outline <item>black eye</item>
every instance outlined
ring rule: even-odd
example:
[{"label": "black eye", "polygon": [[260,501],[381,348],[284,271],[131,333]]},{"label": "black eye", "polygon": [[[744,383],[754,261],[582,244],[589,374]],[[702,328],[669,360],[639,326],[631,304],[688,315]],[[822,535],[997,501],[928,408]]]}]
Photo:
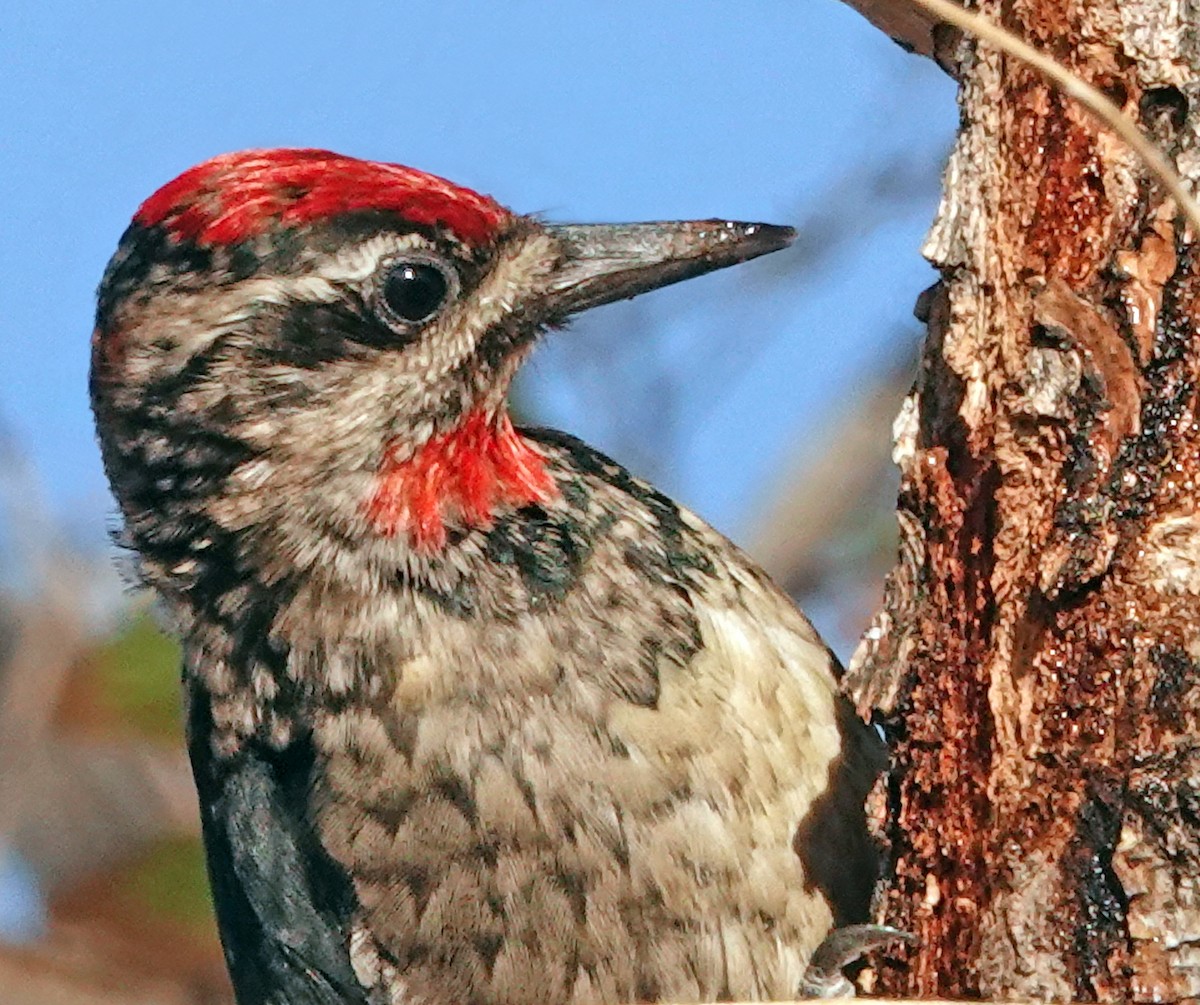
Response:
[{"label": "black eye", "polygon": [[382,296],[389,312],[402,322],[417,323],[427,320],[440,308],[447,298],[450,288],[450,282],[445,272],[437,266],[426,262],[398,262],[383,281]]}]

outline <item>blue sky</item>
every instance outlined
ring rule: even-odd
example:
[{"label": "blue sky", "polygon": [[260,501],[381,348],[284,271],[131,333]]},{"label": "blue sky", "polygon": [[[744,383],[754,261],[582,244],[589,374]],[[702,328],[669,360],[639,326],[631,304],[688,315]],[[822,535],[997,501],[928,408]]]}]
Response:
[{"label": "blue sky", "polygon": [[[657,472],[668,489],[728,531],[744,528],[771,477],[819,414],[856,391],[898,338],[911,336],[910,305],[933,276],[919,258],[919,244],[936,204],[937,177],[956,119],[952,84],[932,65],[904,53],[837,0],[731,3],[433,2],[317,4],[304,2],[39,4],[19,0],[3,26],[0,176],[5,212],[0,241],[0,419],[30,456],[52,507],[85,539],[97,540],[111,513],[86,406],[86,369],[94,287],[131,213],[145,196],[186,167],[218,152],[248,146],[305,145],[411,164],[485,191],[517,209],[577,221],[725,217],[795,223],[819,218],[839,240],[816,273],[765,285],[761,262],[657,293],[649,306],[616,305],[558,339],[585,338],[594,326],[662,324],[660,337],[679,351],[723,339],[721,361],[700,374],[672,453]],[[523,387],[543,418],[616,450],[597,403],[571,378],[575,357],[561,344],[548,346]],[[917,197],[873,213],[874,189],[853,197],[855,171],[865,162],[890,160],[917,177]]]}]

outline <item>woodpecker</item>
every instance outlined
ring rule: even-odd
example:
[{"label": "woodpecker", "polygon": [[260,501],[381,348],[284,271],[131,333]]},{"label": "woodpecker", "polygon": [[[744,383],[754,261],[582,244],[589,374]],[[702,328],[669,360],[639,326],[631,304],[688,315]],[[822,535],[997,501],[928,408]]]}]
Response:
[{"label": "woodpecker", "polygon": [[220,935],[240,1005],[496,1005],[787,998],[796,994],[809,959],[831,927],[862,920],[877,870],[862,805],[880,765],[878,742],[837,694],[838,664],[808,621],[752,561],[715,530],[596,450],[558,431],[515,428],[505,405],[510,381],[541,336],[578,312],[775,251],[791,242],[790,228],[720,221],[562,226],[510,212],[491,198],[414,169],[310,149],[224,154],[190,169],[145,200],[122,238],[100,284],[89,387],[104,461],[142,581],[156,591],[182,643],[186,722]]}]

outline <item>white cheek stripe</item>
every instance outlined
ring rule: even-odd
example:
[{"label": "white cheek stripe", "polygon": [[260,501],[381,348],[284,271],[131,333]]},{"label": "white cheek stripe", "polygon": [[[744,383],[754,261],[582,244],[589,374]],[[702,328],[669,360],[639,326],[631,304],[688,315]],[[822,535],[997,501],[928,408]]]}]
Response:
[{"label": "white cheek stripe", "polygon": [[437,343],[436,357],[442,366],[432,375],[436,378],[457,368],[463,361],[474,353],[479,341],[487,331],[517,309],[525,298],[541,293],[561,256],[558,244],[548,235],[541,234],[523,241],[497,262],[477,288],[469,295],[452,306],[426,333],[426,345]]}]

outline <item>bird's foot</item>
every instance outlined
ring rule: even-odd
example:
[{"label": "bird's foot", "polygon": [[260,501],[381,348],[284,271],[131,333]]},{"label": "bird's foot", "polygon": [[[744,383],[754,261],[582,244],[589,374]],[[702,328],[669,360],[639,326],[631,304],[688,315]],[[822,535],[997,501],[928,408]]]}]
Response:
[{"label": "bird's foot", "polygon": [[802,980],[799,993],[802,998],[838,998],[855,996],[855,986],[843,973],[844,968],[857,961],[871,950],[894,943],[916,944],[917,938],[910,933],[888,926],[865,924],[840,927],[830,932],[814,952]]}]

